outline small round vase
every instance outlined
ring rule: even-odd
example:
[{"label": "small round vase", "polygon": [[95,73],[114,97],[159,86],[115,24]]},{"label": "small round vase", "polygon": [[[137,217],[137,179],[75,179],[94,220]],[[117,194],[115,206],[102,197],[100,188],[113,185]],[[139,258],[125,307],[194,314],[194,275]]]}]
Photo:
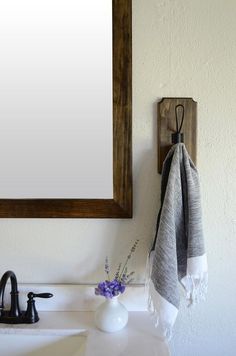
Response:
[{"label": "small round vase", "polygon": [[120,296],[118,296],[111,298],[107,298],[97,309],[95,313],[95,323],[98,328],[103,331],[108,332],[115,332],[120,330],[124,328],[126,325],[128,321],[128,312],[124,305],[123,304],[119,302],[118,297]]}]

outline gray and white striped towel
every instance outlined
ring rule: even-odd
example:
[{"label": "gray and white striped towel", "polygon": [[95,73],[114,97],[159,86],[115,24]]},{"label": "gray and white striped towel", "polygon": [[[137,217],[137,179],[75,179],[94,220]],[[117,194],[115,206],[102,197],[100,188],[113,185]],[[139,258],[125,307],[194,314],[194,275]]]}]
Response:
[{"label": "gray and white striped towel", "polygon": [[190,304],[197,302],[204,298],[207,290],[207,262],[203,238],[202,219],[198,173],[183,143],[178,143],[171,148],[163,164],[161,194],[161,208],[158,216],[156,237],[153,248],[149,257],[149,278],[148,282],[149,298],[149,310],[154,314],[159,336],[170,339],[173,326],[177,316],[180,302],[179,287],[179,280],[186,292],[186,296]]}]

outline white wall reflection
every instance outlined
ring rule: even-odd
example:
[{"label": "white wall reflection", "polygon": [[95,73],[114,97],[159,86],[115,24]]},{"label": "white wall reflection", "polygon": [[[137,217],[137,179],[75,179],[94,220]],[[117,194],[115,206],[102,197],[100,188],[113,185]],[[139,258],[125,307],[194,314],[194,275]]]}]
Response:
[{"label": "white wall reflection", "polygon": [[112,198],[112,16],[112,2],[108,0],[12,0],[8,1],[0,0],[0,198]]}]

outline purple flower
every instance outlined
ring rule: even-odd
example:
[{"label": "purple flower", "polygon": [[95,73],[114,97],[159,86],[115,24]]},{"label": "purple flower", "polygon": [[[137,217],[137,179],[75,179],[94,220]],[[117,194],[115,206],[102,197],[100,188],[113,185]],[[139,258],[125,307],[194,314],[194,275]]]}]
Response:
[{"label": "purple flower", "polygon": [[103,296],[107,298],[112,298],[116,296],[125,291],[125,284],[124,284],[116,279],[115,279],[111,281],[106,281],[108,280],[99,283],[97,287],[95,289],[95,294]]}]

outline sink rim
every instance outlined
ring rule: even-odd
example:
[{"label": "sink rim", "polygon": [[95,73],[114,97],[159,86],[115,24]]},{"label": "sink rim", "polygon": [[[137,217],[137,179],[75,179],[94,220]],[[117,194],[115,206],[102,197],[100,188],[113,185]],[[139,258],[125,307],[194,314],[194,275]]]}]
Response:
[{"label": "sink rim", "polygon": [[0,336],[3,335],[30,335],[28,336],[40,335],[45,336],[43,335],[54,336],[81,336],[88,337],[89,333],[87,329],[80,329],[82,328],[74,329],[45,329],[46,328],[41,329],[25,328],[21,328],[13,326],[8,326],[5,328],[1,328],[0,331]]}]

